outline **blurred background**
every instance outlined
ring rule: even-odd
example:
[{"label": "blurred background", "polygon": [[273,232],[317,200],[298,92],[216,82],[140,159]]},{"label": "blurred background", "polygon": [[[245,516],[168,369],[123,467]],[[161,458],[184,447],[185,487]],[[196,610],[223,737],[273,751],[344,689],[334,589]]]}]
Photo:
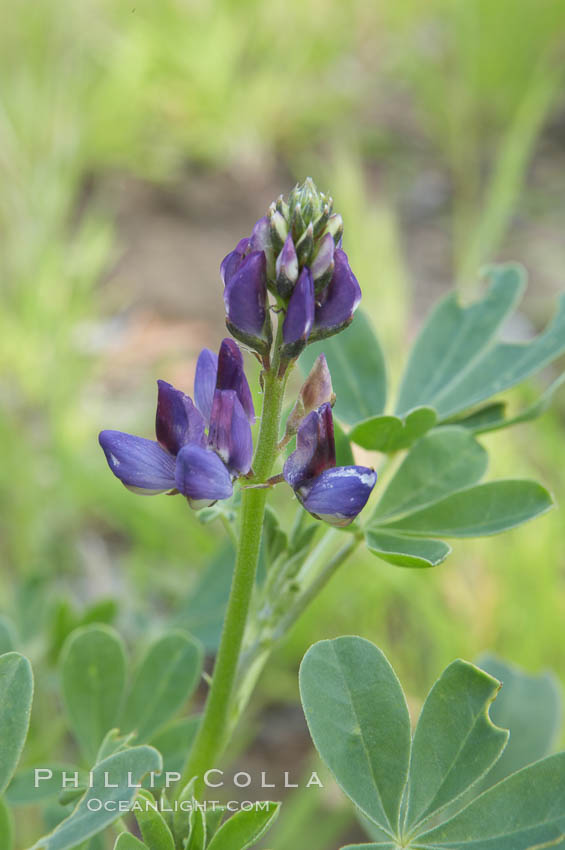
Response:
[{"label": "blurred background", "polygon": [[[476,270],[488,260],[519,260],[529,269],[530,286],[511,334],[530,338],[551,316],[565,277],[565,4],[559,0],[269,0],[80,0],[28,0],[0,6],[0,554],[1,642],[22,641],[47,683],[66,633],[81,621],[113,621],[133,646],[167,622],[183,623],[214,649],[231,562],[221,528],[201,525],[182,499],[133,497],[112,478],[97,443],[97,432],[107,426],[151,437],[158,376],[190,392],[196,355],[204,344],[216,349],[224,333],[219,262],[275,198],[309,175],[332,196],[345,221],[345,245],[395,380],[428,307],[453,285],[467,301],[481,292]],[[273,657],[239,741],[247,766],[308,772],[314,761],[298,701],[296,669],[307,646],[321,638],[353,632],[374,640],[388,654],[416,707],[441,669],[457,655],[472,659],[487,648],[532,671],[550,668],[565,680],[565,393],[539,422],[484,439],[491,452],[491,475],[540,478],[555,494],[558,508],[532,524],[499,538],[458,543],[444,567],[423,572],[396,569],[364,554],[342,569]],[[340,793],[292,796],[269,847],[329,850],[361,836]],[[58,748],[59,722],[37,737],[35,757]],[[511,396],[516,406],[536,396],[532,385]],[[42,697],[39,689],[33,723],[40,727]]]}]

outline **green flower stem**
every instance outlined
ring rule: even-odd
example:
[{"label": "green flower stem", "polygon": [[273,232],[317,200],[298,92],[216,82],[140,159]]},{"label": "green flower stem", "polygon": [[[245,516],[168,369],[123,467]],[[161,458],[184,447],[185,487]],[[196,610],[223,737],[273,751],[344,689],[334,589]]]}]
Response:
[{"label": "green flower stem", "polygon": [[[338,569],[356,549],[362,538],[362,534],[351,533],[345,534],[330,528],[307,559],[294,580],[298,583],[303,582],[303,586],[287,610],[273,621],[264,624],[250,623],[251,630],[258,632],[241,655],[237,673],[236,691],[234,697],[235,712],[232,722],[232,730],[246,707],[257,681],[277,642],[285,636],[311,602],[328,582]],[[337,540],[348,536],[347,542],[335,552]]]},{"label": "green flower stem", "polygon": [[[213,767],[225,748],[230,729],[233,725],[232,710],[232,698],[236,673],[254,585],[260,547],[268,489],[248,487],[243,490],[238,548],[231,590],[213,677],[202,720],[179,786],[181,790],[193,777],[197,777],[194,793],[197,798],[203,792],[203,777],[206,771]],[[274,363],[272,369],[264,374],[264,396],[260,430],[253,465],[253,477],[248,484],[263,484],[269,477],[277,455],[281,413],[286,379],[277,377],[278,364]]]}]

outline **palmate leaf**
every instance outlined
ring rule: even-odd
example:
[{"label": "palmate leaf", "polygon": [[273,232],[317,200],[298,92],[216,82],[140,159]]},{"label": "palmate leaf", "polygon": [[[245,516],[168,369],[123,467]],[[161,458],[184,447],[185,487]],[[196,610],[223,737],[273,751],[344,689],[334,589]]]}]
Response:
[{"label": "palmate leaf", "polygon": [[307,347],[302,354],[299,361],[303,374],[307,375],[321,352],[325,354],[331,374],[333,387],[337,399],[335,409],[336,417],[348,425],[382,414],[386,403],[386,368],[383,353],[370,321],[362,310],[358,310],[350,327],[345,331],[325,340],[313,344]]},{"label": "palmate leaf", "polygon": [[[475,666],[463,661],[454,661],[435,684],[424,704],[411,746],[409,775],[405,776],[406,752],[404,737],[396,734],[407,722],[404,698],[390,666],[378,648],[356,636],[317,643],[307,652],[300,671],[300,686],[304,711],[317,750],[343,789],[366,817],[382,816],[384,798],[370,793],[370,789],[395,790],[396,800],[389,798],[384,810],[392,813],[373,842],[355,846],[356,850],[411,848],[417,850],[538,850],[560,846],[565,840],[565,753],[550,756],[515,773],[487,790],[450,818],[449,804],[467,799],[468,792],[499,758],[508,738],[508,732],[492,724],[488,711],[501,683]],[[393,765],[388,789],[379,768]],[[380,749],[384,761],[379,765],[376,756]],[[380,706],[374,701],[377,691],[381,694]],[[391,761],[398,746],[397,762]],[[352,844],[341,850],[354,850]]]},{"label": "palmate leaf", "polygon": [[271,827],[278,816],[280,808],[280,803],[270,803],[264,808],[254,808],[250,810],[242,810],[231,817],[217,830],[208,846],[208,850],[246,850],[254,845]]},{"label": "palmate leaf", "polygon": [[[525,279],[523,270],[514,264],[488,267],[489,288],[484,298],[467,307],[459,305],[456,294],[452,293],[442,300],[430,316],[412,350],[401,385],[396,413],[402,415],[417,406],[428,405],[436,410],[440,421],[451,418],[478,405],[489,398],[522,382],[565,352],[565,296],[560,299],[556,316],[539,336],[526,343],[502,343],[496,341],[496,335],[502,323],[516,305],[524,289]],[[540,403],[524,421],[542,413],[545,401],[542,396]]]}]

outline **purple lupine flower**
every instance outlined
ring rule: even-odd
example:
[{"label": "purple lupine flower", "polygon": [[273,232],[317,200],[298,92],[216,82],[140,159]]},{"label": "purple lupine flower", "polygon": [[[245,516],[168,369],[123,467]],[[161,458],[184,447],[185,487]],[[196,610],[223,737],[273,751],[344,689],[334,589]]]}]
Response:
[{"label": "purple lupine flower", "polygon": [[111,469],[124,485],[135,492],[148,495],[165,492],[180,492],[187,498],[191,507],[197,509],[232,496],[234,479],[249,472],[252,455],[252,442],[250,422],[254,420],[254,411],[249,386],[243,370],[243,358],[234,340],[224,339],[218,356],[204,348],[198,359],[195,378],[195,405],[188,396],[165,381],[158,381],[158,398],[156,420],[156,441],[116,431],[101,431],[99,441]]},{"label": "purple lupine flower", "polygon": [[366,503],[377,480],[377,474],[373,469],[357,465],[336,467],[335,446],[331,406],[328,402],[309,414],[303,421],[297,433],[297,448],[286,461],[283,470],[284,477],[293,489],[304,508],[317,518],[339,527],[344,527],[353,522]]}]

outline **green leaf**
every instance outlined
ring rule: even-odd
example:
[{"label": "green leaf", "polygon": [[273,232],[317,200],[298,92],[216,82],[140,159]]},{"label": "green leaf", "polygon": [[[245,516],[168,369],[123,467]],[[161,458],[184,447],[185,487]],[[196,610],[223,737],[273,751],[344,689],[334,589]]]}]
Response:
[{"label": "green leaf", "polygon": [[119,835],[115,842],[113,850],[149,850],[148,846],[130,833],[123,832]]},{"label": "green leaf", "polygon": [[553,382],[535,402],[519,413],[509,418],[504,417],[506,405],[498,403],[486,407],[458,423],[468,428],[475,434],[486,433],[535,420],[545,413],[550,406],[557,391],[565,382],[565,372]]},{"label": "green leaf", "polygon": [[62,688],[63,698],[71,727],[88,762],[93,763],[98,750],[107,732],[116,726],[124,694],[126,675],[126,655],[122,640],[114,630],[107,626],[97,625],[78,629],[70,635],[63,649],[61,659]]},{"label": "green leaf", "polygon": [[0,850],[12,850],[13,846],[13,826],[11,813],[5,801],[0,796]]},{"label": "green leaf", "polygon": [[218,830],[208,846],[207,850],[246,850],[257,842],[271,827],[279,813],[281,803],[269,803],[267,809],[254,809],[247,811],[240,811],[228,819]]},{"label": "green leaf", "polygon": [[189,836],[186,845],[186,850],[204,850],[207,838],[206,827],[206,821],[204,812],[200,809],[194,809],[190,812],[189,821]]},{"label": "green leaf", "polygon": [[348,845],[340,849],[342,850],[398,850],[398,845],[394,842],[377,842],[379,843],[364,844]]},{"label": "green leaf", "polygon": [[155,779],[155,787],[159,788],[165,780],[165,772],[181,772],[193,743],[200,721],[200,716],[196,715],[186,718],[181,718],[172,722],[151,738],[150,743],[161,753],[164,763],[164,775]]},{"label": "green leaf", "polygon": [[[58,797],[62,787],[62,776],[64,772],[69,774],[77,771],[77,767],[69,764],[64,765],[47,763],[42,765],[42,769],[52,771],[52,777],[43,779],[36,784],[35,768],[27,768],[16,773],[13,778],[5,793],[5,797],[11,806],[38,804],[44,801]],[[83,779],[86,783],[86,775]]]},{"label": "green leaf", "polygon": [[25,742],[29,726],[33,694],[33,675],[30,663],[25,657],[14,651],[0,656],[0,796],[4,791],[10,781],[20,758]]},{"label": "green leaf", "polygon": [[[162,762],[160,755],[154,748],[144,745],[114,754],[94,767],[92,774],[92,785],[68,818],[58,825],[52,833],[39,840],[30,850],[69,850],[87,839],[100,832],[120,817],[119,805],[130,806],[138,789],[129,786],[139,784],[148,772],[161,772]],[[110,784],[118,787],[105,787]],[[109,781],[105,782],[105,773]]]},{"label": "green leaf", "polygon": [[180,628],[189,630],[194,637],[201,641],[207,651],[212,652],[217,649],[223,624],[225,611],[230,592],[235,554],[231,543],[221,547],[201,574],[195,586],[181,606],[175,618],[174,624]]},{"label": "green leaf", "polygon": [[120,735],[120,730],[116,728],[109,731],[104,738],[97,753],[95,761],[97,763],[112,755],[117,752],[127,749],[131,746],[135,735],[131,733],[124,735]]},{"label": "green leaf", "polygon": [[337,420],[334,420],[334,434],[336,453],[336,466],[343,466],[354,465],[355,462],[351,446],[350,437],[343,429]]},{"label": "green leaf", "polygon": [[350,440],[366,449],[386,453],[392,453],[410,446],[427,432],[433,428],[437,421],[437,415],[434,409],[430,407],[419,407],[409,412],[403,417],[390,416],[384,415],[370,418],[358,423],[349,434]]},{"label": "green leaf", "polygon": [[313,741],[322,758],[334,774],[341,787],[366,816],[390,833],[397,829],[400,801],[407,775],[410,749],[410,720],[403,692],[394,671],[382,652],[368,641],[357,637],[343,637],[335,640],[319,642],[309,649],[304,658],[300,670],[300,688],[303,707]]},{"label": "green leaf", "polygon": [[[438,399],[458,386],[462,378],[471,370],[489,348],[497,331],[506,317],[517,304],[525,288],[525,275],[520,267],[512,265],[501,265],[488,268],[489,288],[484,298],[467,307],[458,304],[458,294],[453,292],[440,301],[425,324],[412,350],[401,385],[396,411],[400,415],[418,406],[427,405],[434,407],[445,418],[445,411]],[[482,398],[487,398],[492,394],[489,390]]]},{"label": "green leaf", "polygon": [[454,424],[461,427],[465,427],[474,434],[480,434],[499,427],[501,422],[505,421],[505,412],[507,406],[505,402],[494,402],[484,406],[461,418],[457,418]]},{"label": "green leaf", "polygon": [[165,634],[150,646],[135,674],[131,690],[126,702],[123,718],[123,729],[129,731],[137,731],[138,741],[145,741],[167,722],[184,704],[193,693],[200,679],[203,657],[203,650],[201,645],[184,632],[177,630]]},{"label": "green leaf", "polygon": [[440,540],[415,538],[376,529],[369,529],[366,534],[366,542],[369,550],[383,560],[395,566],[411,568],[428,568],[436,566],[443,562],[451,551],[451,546]]},{"label": "green leaf", "polygon": [[557,742],[561,728],[562,710],[560,687],[555,677],[549,673],[530,675],[492,655],[482,655],[477,662],[478,666],[502,682],[502,688],[490,712],[493,722],[510,730],[510,740],[503,754],[486,777],[481,789],[494,784],[519,769],[548,755]]},{"label": "green leaf", "polygon": [[468,806],[448,821],[418,836],[417,847],[441,847],[459,850],[543,850],[556,845],[565,839],[565,753],[558,753],[513,774],[478,797]]},{"label": "green leaf", "polygon": [[405,824],[409,831],[418,823],[459,797],[472,785],[481,778],[499,757],[508,740],[509,732],[496,727],[491,721],[488,710],[500,687],[500,682],[468,662],[457,660],[448,666],[430,692],[423,707],[414,736],[409,777],[409,789]]},{"label": "green leaf", "polygon": [[396,521],[386,523],[386,527],[401,530],[416,535],[446,537],[472,537],[492,535],[515,527],[548,511],[553,505],[550,494],[537,482],[516,479],[490,482],[456,492],[437,502]]},{"label": "green leaf", "polygon": [[474,406],[495,394],[515,386],[540,370],[565,352],[565,297],[561,296],[558,313],[545,330],[534,339],[527,343],[499,343],[489,351],[470,369],[463,373],[460,380],[451,387],[446,387],[434,400],[434,404],[441,418],[446,418],[460,411]]},{"label": "green leaf", "polygon": [[309,345],[302,354],[299,362],[302,372],[306,377],[320,353],[325,353],[331,374],[333,388],[337,398],[335,410],[336,416],[347,424],[352,425],[360,421],[380,414],[384,411],[386,400],[386,371],[383,353],[367,316],[360,309],[356,314],[352,325],[346,330],[326,340]]},{"label": "green leaf", "polygon": [[153,850],[175,850],[175,846],[173,836],[167,824],[158,809],[158,803],[152,795],[147,792],[141,791],[135,803],[135,816],[144,842]]},{"label": "green leaf", "polygon": [[409,513],[435,502],[449,494],[478,482],[485,473],[488,462],[488,454],[465,429],[447,425],[424,436],[411,448],[381,498],[370,521],[371,526],[380,525],[382,521],[391,517]]},{"label": "green leaf", "polygon": [[9,652],[15,651],[17,642],[16,639],[16,634],[15,627],[9,619],[3,616],[0,616],[0,656]]}]

